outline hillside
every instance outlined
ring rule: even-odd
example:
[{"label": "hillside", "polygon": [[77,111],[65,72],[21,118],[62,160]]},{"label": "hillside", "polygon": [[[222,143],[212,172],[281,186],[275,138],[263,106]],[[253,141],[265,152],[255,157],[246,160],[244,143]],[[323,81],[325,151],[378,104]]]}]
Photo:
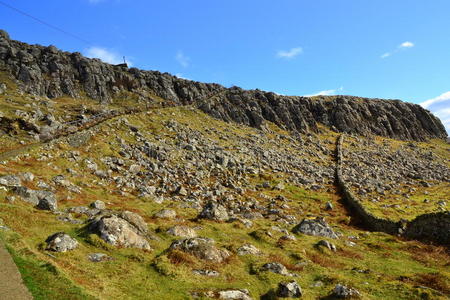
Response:
[{"label": "hillside", "polygon": [[15,261],[30,292],[37,299],[272,299],[288,297],[310,299],[358,298],[363,299],[446,299],[450,292],[449,252],[450,236],[450,148],[442,122],[420,106],[395,100],[366,99],[348,96],[312,97],[283,96],[257,90],[251,91],[179,79],[168,74],[110,65],[51,47],[31,45],[12,40],[2,31],[0,38],[0,235]]}]

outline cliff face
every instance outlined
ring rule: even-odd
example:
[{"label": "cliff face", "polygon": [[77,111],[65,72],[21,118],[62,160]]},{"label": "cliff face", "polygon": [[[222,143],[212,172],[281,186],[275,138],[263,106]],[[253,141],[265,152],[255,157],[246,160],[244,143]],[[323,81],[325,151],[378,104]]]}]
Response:
[{"label": "cliff face", "polygon": [[209,84],[180,79],[169,74],[110,65],[95,59],[84,58],[80,53],[63,52],[52,46],[29,45],[10,39],[6,32],[0,31],[0,69],[9,73],[17,80],[25,92],[53,98],[65,95],[78,97],[83,94],[103,102],[108,102],[118,93],[125,91],[136,93],[144,101],[153,101],[153,94],[167,100],[172,105],[194,104],[206,113],[226,121],[232,121],[256,127],[260,127],[265,119],[289,130],[303,132],[318,131],[317,123],[322,123],[338,131],[366,135],[372,134],[407,140],[423,140],[429,138],[445,138],[447,134],[440,120],[418,105],[404,102],[343,96],[318,97],[310,98],[306,97],[284,96],[257,90],[249,91],[238,88],[226,88],[217,84]]}]

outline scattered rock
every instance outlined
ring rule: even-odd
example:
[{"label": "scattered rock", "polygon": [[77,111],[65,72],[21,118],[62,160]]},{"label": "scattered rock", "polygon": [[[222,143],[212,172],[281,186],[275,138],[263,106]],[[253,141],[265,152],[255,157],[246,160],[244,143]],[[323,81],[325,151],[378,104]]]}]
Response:
[{"label": "scattered rock", "polygon": [[353,288],[348,287],[340,284],[337,284],[334,289],[333,292],[333,296],[337,297],[338,298],[342,298],[346,299],[354,297],[360,297],[361,295],[359,291]]},{"label": "scattered rock", "polygon": [[90,205],[90,207],[96,209],[103,210],[107,207],[106,206],[104,202],[100,200],[97,200],[93,202]]},{"label": "scattered rock", "polygon": [[288,272],[287,268],[282,264],[280,263],[275,262],[271,262],[263,265],[261,268],[262,271],[267,271],[283,275],[287,276],[291,276],[292,274]]},{"label": "scattered rock", "polygon": [[197,237],[197,234],[195,230],[190,227],[182,225],[175,225],[167,230],[167,233],[174,236],[185,238],[193,238]]},{"label": "scattered rock", "polygon": [[93,253],[88,255],[88,259],[92,262],[100,262],[112,260],[112,257],[108,256],[107,254],[101,253]]},{"label": "scattered rock", "polygon": [[260,255],[262,254],[260,250],[254,246],[250,244],[245,244],[237,249],[237,254],[241,256],[246,255]]},{"label": "scattered rock", "polygon": [[212,270],[196,270],[198,269],[192,271],[192,273],[196,275],[199,275],[211,277],[216,277],[220,275],[220,273],[216,271]]},{"label": "scattered rock", "polygon": [[134,226],[124,219],[116,215],[105,216],[101,216],[94,219],[91,223],[89,227],[92,230],[98,233],[103,240],[112,245],[117,246],[136,248],[151,250],[151,248],[147,240],[140,234],[139,229]]},{"label": "scattered rock", "polygon": [[57,252],[65,252],[71,250],[72,250],[78,247],[78,242],[74,239],[65,233],[63,232],[59,232],[49,236],[46,240],[47,246],[46,250],[49,250]]},{"label": "scattered rock", "polygon": [[219,299],[230,300],[252,300],[252,299],[248,290],[243,289],[241,290],[229,290],[219,291],[218,294]]},{"label": "scattered rock", "polygon": [[177,215],[175,211],[170,209],[163,209],[155,214],[155,217],[165,219],[175,219]]},{"label": "scattered rock", "polygon": [[57,201],[55,196],[52,192],[44,191],[38,191],[40,192],[36,193],[39,200],[39,202],[37,205],[38,208],[44,210],[56,211],[57,209]]},{"label": "scattered rock", "polygon": [[278,288],[277,294],[279,297],[288,298],[300,298],[303,294],[302,295],[302,290],[301,288],[296,281],[292,281],[288,282],[280,282]]},{"label": "scattered rock", "polygon": [[212,201],[207,204],[206,204],[202,211],[199,215],[199,218],[203,218],[212,220],[221,221],[226,221],[230,218],[229,217],[227,210],[225,207],[215,202]]},{"label": "scattered rock", "polygon": [[334,252],[336,252],[336,246],[333,244],[325,240],[320,240],[316,245],[320,247],[321,246],[325,247]]},{"label": "scattered rock", "polygon": [[0,185],[8,187],[20,187],[21,185],[21,181],[19,177],[14,175],[3,175],[5,176],[0,176]]},{"label": "scattered rock", "polygon": [[314,236],[321,236],[335,239],[339,238],[329,225],[325,222],[323,218],[319,217],[318,217],[314,219],[303,219],[301,223],[294,227],[292,231],[295,233],[301,233]]},{"label": "scattered rock", "polygon": [[171,244],[170,249],[177,249],[191,254],[202,260],[209,261],[215,263],[220,263],[227,259],[230,255],[228,251],[222,249],[218,249],[214,244],[214,240],[207,238],[200,238],[195,238],[184,239],[176,241]]}]

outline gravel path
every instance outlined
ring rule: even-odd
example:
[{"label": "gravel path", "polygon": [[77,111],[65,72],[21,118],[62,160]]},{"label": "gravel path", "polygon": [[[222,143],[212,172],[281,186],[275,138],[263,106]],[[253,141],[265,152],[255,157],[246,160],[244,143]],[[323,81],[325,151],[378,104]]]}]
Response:
[{"label": "gravel path", "polygon": [[33,298],[23,283],[21,276],[18,269],[9,253],[5,248],[3,244],[0,241],[0,299],[5,300],[28,300]]}]

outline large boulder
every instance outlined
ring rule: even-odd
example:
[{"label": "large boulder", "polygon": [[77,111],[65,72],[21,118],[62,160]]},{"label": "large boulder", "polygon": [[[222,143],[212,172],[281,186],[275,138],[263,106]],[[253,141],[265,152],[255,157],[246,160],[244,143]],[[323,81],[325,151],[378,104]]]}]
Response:
[{"label": "large boulder", "polygon": [[317,236],[321,236],[329,238],[337,239],[338,237],[336,233],[332,229],[324,220],[323,218],[318,217],[314,219],[303,219],[298,225],[294,227],[292,231],[295,233],[302,233],[308,235]]},{"label": "large boulder", "polygon": [[171,245],[169,249],[174,250],[174,249],[189,253],[200,259],[214,263],[221,263],[230,256],[229,252],[223,249],[218,249],[214,244],[214,240],[207,238],[191,238],[174,241]]},{"label": "large boulder", "polygon": [[104,241],[112,245],[117,246],[152,250],[147,240],[144,236],[143,230],[147,230],[146,226],[144,227],[145,222],[141,218],[137,218],[135,213],[125,212],[119,215],[111,214],[113,215],[101,215],[92,220],[89,227],[92,231],[96,232]]},{"label": "large boulder", "polygon": [[46,250],[49,250],[57,252],[65,252],[71,250],[72,250],[78,247],[78,242],[67,234],[63,232],[59,232],[49,236],[46,240],[47,246]]}]

